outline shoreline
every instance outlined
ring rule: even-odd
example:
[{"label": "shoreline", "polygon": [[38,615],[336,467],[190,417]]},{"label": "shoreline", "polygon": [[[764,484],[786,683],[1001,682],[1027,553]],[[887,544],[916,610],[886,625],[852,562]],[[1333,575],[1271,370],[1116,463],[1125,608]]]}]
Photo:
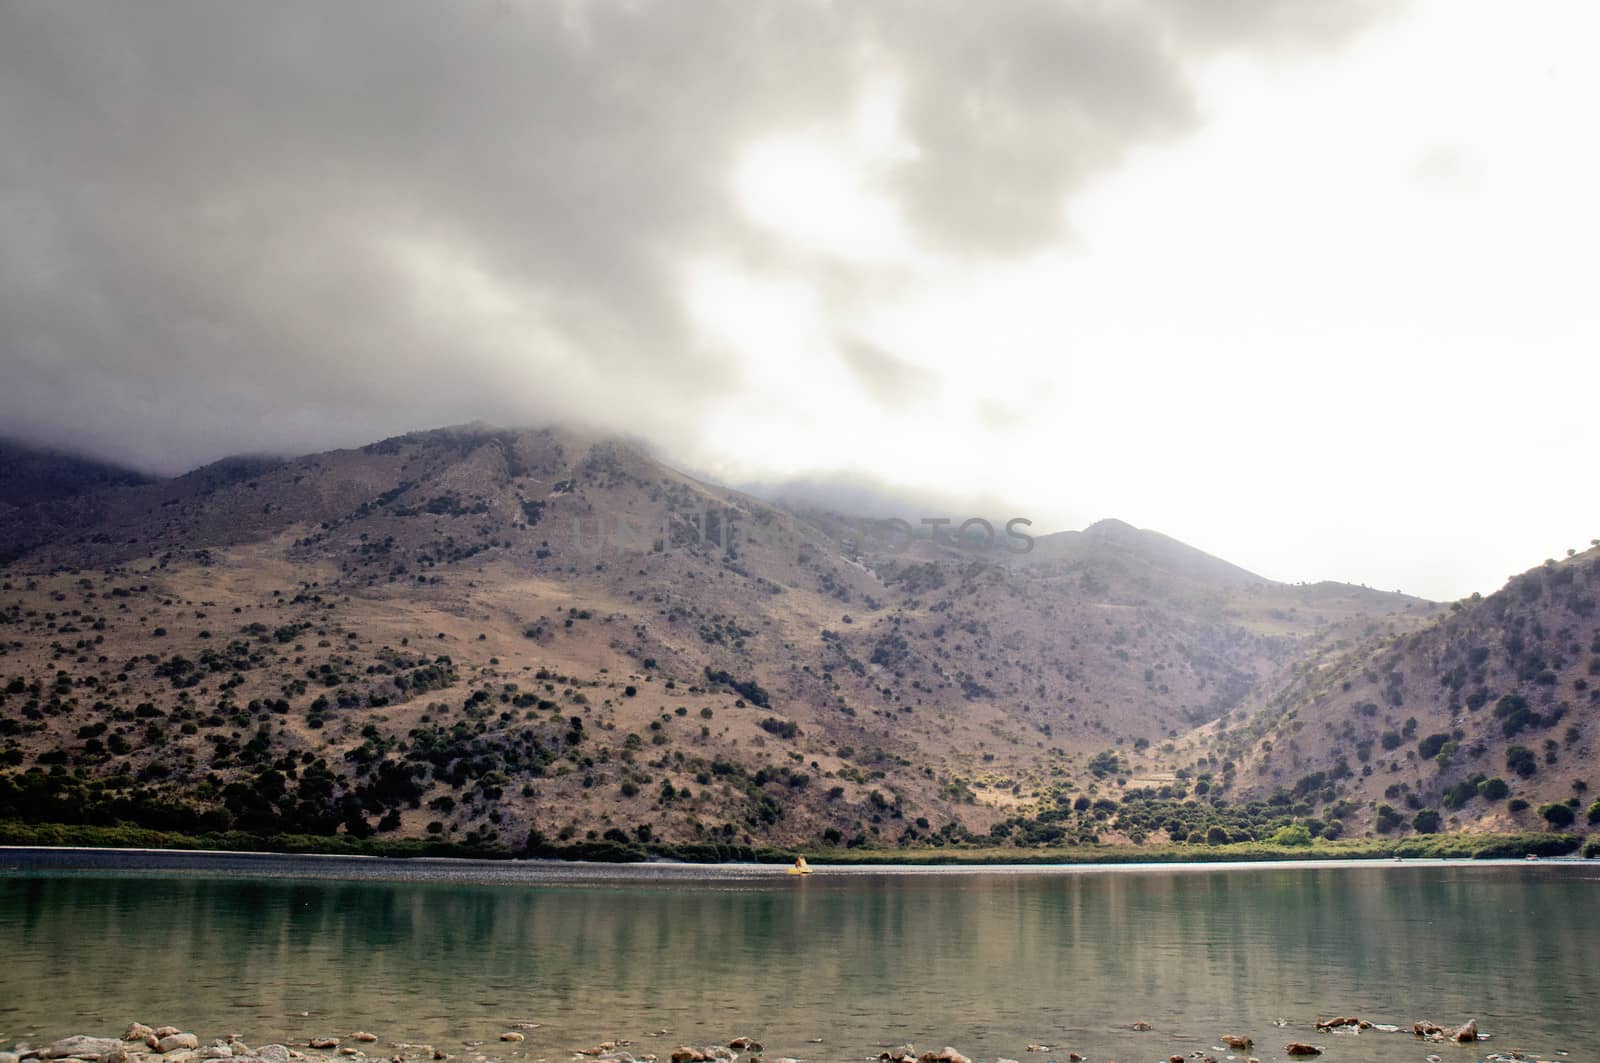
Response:
[{"label": "shoreline", "polygon": [[[35,1043],[30,1039],[14,1042],[10,1049],[0,1049],[0,1063],[334,1063],[343,1059],[355,1063],[388,1059],[388,1063],[444,1063],[465,1058],[477,1063],[491,1063],[490,1055],[526,1060],[529,1036],[542,1028],[543,1023],[516,1020],[498,1022],[498,1036],[482,1028],[473,1032],[496,1040],[468,1040],[450,1044],[453,1052],[436,1043],[386,1039],[364,1029],[349,1033],[315,1035],[306,1039],[290,1037],[252,1047],[235,1032],[202,1043],[201,1036],[173,1025],[154,1027],[134,1020],[120,1036],[73,1033]],[[589,1058],[596,1063],[664,1063],[763,1063],[764,1044],[748,1036],[726,1037],[705,1044],[705,1033],[688,1040],[661,1029],[645,1039],[659,1050],[650,1053],[637,1041],[621,1038],[565,1051],[574,1061]],[[1486,1040],[1475,1019],[1443,1025],[1428,1021],[1381,1023],[1350,1016],[1316,1020],[1304,1033],[1279,1020],[1279,1036],[1285,1036],[1284,1053],[1292,1059],[1322,1055],[1326,1047],[1309,1043],[1311,1039],[1370,1031],[1379,1036],[1398,1035],[1407,1042],[1429,1046],[1447,1043],[1472,1044]],[[840,1057],[837,1049],[826,1053],[833,1058],[881,1063],[973,1063],[973,1059],[954,1047],[920,1053],[910,1044],[878,1041],[876,1056],[865,1045]],[[1253,1053],[1272,1051],[1248,1035],[1226,1034],[1184,1038],[1242,1063],[1261,1063]],[[1085,1063],[1092,1057],[1060,1046],[1028,1044],[1024,1050],[1062,1056],[1073,1063]],[[1151,1033],[1156,1028],[1150,1021],[1121,1022],[1116,1032]],[[1525,1057],[1515,1053],[1508,1057],[1491,1053],[1488,1058],[1512,1063]],[[804,1063],[793,1056],[776,1056],[773,1063]],[[1215,1060],[1198,1049],[1188,1058]],[[825,1043],[821,1037],[808,1040],[806,1048]],[[1168,1063],[1185,1059],[1183,1055],[1171,1055]]]},{"label": "shoreline", "polygon": [[1554,857],[1531,862],[1521,858],[1470,858],[1452,857],[1329,859],[1312,856],[1290,860],[1223,860],[1084,863],[889,863],[817,865],[818,873],[808,877],[788,876],[783,865],[747,862],[710,863],[657,860],[632,864],[535,858],[487,860],[457,857],[426,857],[404,860],[334,854],[84,847],[6,846],[0,846],[0,878],[26,876],[31,873],[202,874],[224,877],[302,878],[378,882],[429,882],[494,885],[666,884],[699,882],[792,883],[863,880],[875,876],[899,877],[980,875],[1059,876],[1165,873],[1187,874],[1279,870],[1337,870],[1544,867],[1570,870],[1596,866],[1580,857]]},{"label": "shoreline", "polygon": [[260,835],[237,832],[193,836],[131,827],[36,823],[0,820],[0,849],[108,850],[125,852],[243,854],[346,858],[402,863],[425,859],[660,866],[665,863],[769,866],[791,864],[801,854],[817,868],[856,866],[1085,866],[1295,862],[1314,861],[1363,863],[1417,859],[1505,860],[1600,857],[1600,836],[1568,833],[1480,834],[1458,833],[1318,841],[1309,845],[1283,846],[1269,843],[1105,845],[1025,849],[1010,847],[949,847],[918,849],[798,849],[785,847],[696,843],[662,844],[645,847],[604,842],[588,842],[518,851],[406,839],[352,839],[342,835]]}]

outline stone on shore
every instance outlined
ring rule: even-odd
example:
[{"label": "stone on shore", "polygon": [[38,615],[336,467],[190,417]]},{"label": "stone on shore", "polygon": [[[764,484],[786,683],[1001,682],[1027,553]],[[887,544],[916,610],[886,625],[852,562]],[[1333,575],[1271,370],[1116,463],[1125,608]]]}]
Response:
[{"label": "stone on shore", "polygon": [[332,1037],[312,1038],[308,1043],[310,1048],[324,1050],[337,1048],[340,1044],[340,1039]]},{"label": "stone on shore", "polygon": [[54,1042],[43,1050],[40,1054],[43,1059],[72,1059],[97,1060],[106,1053],[122,1049],[124,1044],[117,1038],[100,1038],[75,1035]]},{"label": "stone on shore", "polygon": [[263,1046],[255,1051],[254,1056],[266,1063],[289,1063],[292,1057],[291,1050],[282,1044],[272,1043]]},{"label": "stone on shore", "polygon": [[1247,1036],[1237,1035],[1229,1034],[1231,1035],[1224,1035],[1221,1039],[1226,1046],[1236,1049],[1247,1049],[1253,1046],[1253,1039]]},{"label": "stone on shore", "polygon": [[1469,1019],[1466,1023],[1454,1032],[1453,1039],[1458,1043],[1474,1043],[1479,1039],[1478,1028],[1475,1019]]},{"label": "stone on shore", "polygon": [[379,1038],[375,1034],[365,1031],[359,1031],[351,1035],[353,1039],[359,1042],[368,1043],[373,1043],[377,1042]]},{"label": "stone on shore", "polygon": [[158,1050],[163,1054],[171,1053],[182,1050],[198,1050],[199,1044],[197,1036],[191,1033],[175,1032],[167,1035],[160,1036],[158,1043]]},{"label": "stone on shore", "polygon": [[122,1040],[129,1042],[143,1042],[154,1033],[153,1028],[138,1022],[133,1022],[127,1028],[123,1035]]},{"label": "stone on shore", "polygon": [[153,1032],[158,1039],[176,1034],[182,1031],[177,1027],[168,1025],[155,1028]]},{"label": "stone on shore", "polygon": [[506,1031],[499,1035],[500,1042],[521,1042],[527,1040],[523,1033],[515,1031]]},{"label": "stone on shore", "polygon": [[1309,1043],[1297,1042],[1289,1042],[1285,1048],[1286,1055],[1295,1056],[1316,1056],[1322,1054],[1322,1049]]}]

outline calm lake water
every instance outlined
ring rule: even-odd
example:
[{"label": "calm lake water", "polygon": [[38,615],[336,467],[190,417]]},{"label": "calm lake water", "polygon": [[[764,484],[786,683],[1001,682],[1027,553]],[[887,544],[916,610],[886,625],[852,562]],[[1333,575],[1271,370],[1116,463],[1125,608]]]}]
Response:
[{"label": "calm lake water", "polygon": [[[207,1037],[233,1032],[253,1043],[371,1030],[383,1039],[370,1052],[387,1059],[389,1042],[432,1042],[467,1060],[560,1061],[601,1040],[627,1039],[635,1055],[749,1035],[765,1042],[767,1059],[860,1060],[893,1043],[1045,1063],[1078,1050],[1097,1063],[1213,1051],[1223,1032],[1253,1035],[1262,1061],[1281,1059],[1289,1039],[1327,1045],[1326,1061],[1475,1060],[1491,1049],[1591,1059],[1600,1022],[1600,864],[1546,862],[1510,865],[1432,863],[1118,869],[824,870],[802,880],[775,869],[622,868],[264,857],[0,851],[0,1047],[73,1033],[118,1034],[129,1020],[174,1024]],[[1419,1044],[1407,1031],[1417,1018],[1455,1025],[1472,1016],[1493,1039],[1477,1048]],[[1312,1020],[1340,1013],[1403,1026],[1406,1033],[1316,1034]],[[519,1020],[541,1023],[522,1045],[501,1045],[497,1035]],[[1027,1044],[1052,1046],[1045,1055],[1024,1055]]]}]

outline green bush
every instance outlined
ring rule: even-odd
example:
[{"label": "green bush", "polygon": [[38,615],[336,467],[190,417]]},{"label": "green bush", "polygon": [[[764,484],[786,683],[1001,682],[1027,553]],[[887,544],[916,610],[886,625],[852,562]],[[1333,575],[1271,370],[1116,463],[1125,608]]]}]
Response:
[{"label": "green bush", "polygon": [[775,717],[767,717],[760,721],[760,727],[769,733],[784,739],[792,739],[800,733],[798,727],[794,722],[782,720]]},{"label": "green bush", "polygon": [[1509,793],[1509,786],[1501,779],[1496,777],[1482,781],[1478,786],[1478,792],[1486,801],[1497,801],[1506,798]]},{"label": "green bush", "polygon": [[1441,817],[1438,811],[1425,808],[1417,813],[1413,820],[1413,826],[1419,833],[1428,834],[1438,833],[1441,822]]},{"label": "green bush", "polygon": [[1537,759],[1534,753],[1525,747],[1518,745],[1512,745],[1506,751],[1505,758],[1506,768],[1524,778],[1532,777],[1537,771]]},{"label": "green bush", "polygon": [[1480,778],[1470,778],[1458,782],[1445,789],[1441,799],[1443,805],[1449,809],[1459,809],[1474,797],[1478,796]]},{"label": "green bush", "polygon": [[1291,824],[1280,828],[1267,840],[1272,844],[1293,847],[1309,846],[1313,844],[1313,840],[1309,828],[1302,824]]},{"label": "green bush", "polygon": [[1587,809],[1587,822],[1592,825],[1596,824],[1600,824],[1600,799],[1598,799]]},{"label": "green bush", "polygon": [[1449,734],[1436,733],[1428,736],[1421,740],[1418,745],[1418,756],[1423,759],[1430,759],[1436,756],[1449,740]]},{"label": "green bush", "polygon": [[1529,806],[1529,802],[1521,798],[1514,798],[1508,802],[1507,807],[1508,811],[1515,813],[1519,813],[1526,810]]},{"label": "green bush", "polygon": [[1569,805],[1561,803],[1543,805],[1538,809],[1541,815],[1553,828],[1561,828],[1569,826],[1575,821],[1576,815],[1573,809]]}]

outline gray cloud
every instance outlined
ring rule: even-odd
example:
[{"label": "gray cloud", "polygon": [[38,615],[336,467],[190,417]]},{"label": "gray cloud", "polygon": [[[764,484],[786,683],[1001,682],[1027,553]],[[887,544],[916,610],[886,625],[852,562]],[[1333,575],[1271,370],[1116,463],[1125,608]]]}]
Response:
[{"label": "gray cloud", "polygon": [[[684,440],[702,399],[738,385],[720,354],[697,341],[680,311],[678,265],[694,252],[774,253],[729,203],[727,175],[740,147],[761,134],[847,114],[868,78],[889,71],[904,84],[904,133],[920,152],[897,172],[894,190],[918,238],[956,254],[1011,254],[1054,240],[1059,200],[1134,144],[1192,126],[1185,64],[1213,49],[1321,45],[1370,15],[1358,4],[1061,2],[824,4],[820,0],[433,4],[0,2],[0,428],[169,471],[240,450],[303,451],[473,417],[510,423],[559,418],[626,426],[670,447]],[[883,385],[884,360],[854,358],[869,387]]]}]

